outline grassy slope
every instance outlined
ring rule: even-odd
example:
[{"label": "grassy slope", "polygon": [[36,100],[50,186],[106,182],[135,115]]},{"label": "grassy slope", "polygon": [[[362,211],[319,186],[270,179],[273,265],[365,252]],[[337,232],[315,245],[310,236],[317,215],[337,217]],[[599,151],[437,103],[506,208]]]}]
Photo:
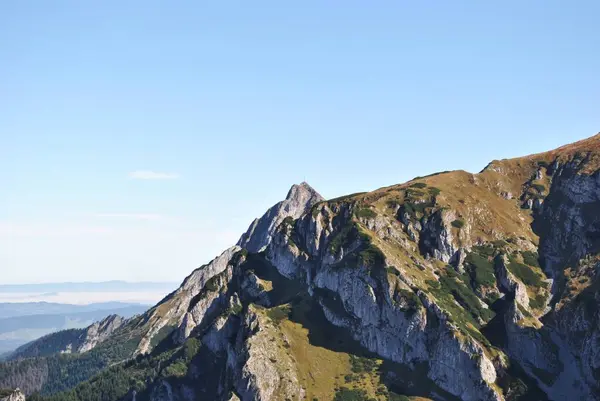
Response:
[{"label": "grassy slope", "polygon": [[[364,392],[357,400],[370,400],[387,401],[390,396],[389,383],[385,383],[384,377],[390,370],[399,368],[388,363],[384,365],[382,360],[372,356],[350,337],[346,331],[331,326],[315,306],[306,298],[296,298],[292,303],[266,310],[266,314],[272,319],[279,331],[274,342],[280,353],[284,353],[293,360],[298,373],[300,384],[306,390],[306,400],[333,400],[335,396],[340,397],[346,393],[354,395],[353,391]],[[427,395],[435,386],[425,380],[421,388],[413,388],[408,391],[409,394]],[[416,400],[429,400],[429,398],[414,395],[403,399]]]},{"label": "grassy slope", "polygon": [[[456,171],[417,178],[407,183],[384,188],[368,193],[361,193],[330,201],[330,205],[343,202],[354,206],[354,220],[373,245],[384,253],[391,273],[398,271],[414,285],[436,299],[439,306],[448,312],[462,332],[484,345],[493,356],[497,352],[480,332],[495,314],[479,303],[478,298],[490,307],[497,296],[496,279],[493,268],[495,257],[504,253],[509,260],[508,270],[518,280],[526,285],[530,305],[523,305],[527,319],[520,323],[539,328],[542,324],[537,318],[545,314],[551,286],[537,261],[536,249],[540,240],[532,228],[533,210],[524,207],[528,200],[543,199],[551,188],[551,169],[554,162],[580,161],[579,170],[581,174],[592,173],[600,167],[600,134],[590,139],[566,146],[554,151],[520,158],[492,162],[479,174]],[[468,256],[466,274],[458,275],[451,268],[438,261],[424,258],[417,244],[406,235],[402,238],[380,234],[386,230],[369,231],[367,221],[376,219],[397,232],[403,232],[398,209],[416,221],[440,211],[455,213],[452,225],[453,242],[456,247],[466,247],[472,251]],[[580,293],[592,280],[573,275],[570,290],[572,294]],[[485,245],[493,251],[480,253],[479,245]]]}]

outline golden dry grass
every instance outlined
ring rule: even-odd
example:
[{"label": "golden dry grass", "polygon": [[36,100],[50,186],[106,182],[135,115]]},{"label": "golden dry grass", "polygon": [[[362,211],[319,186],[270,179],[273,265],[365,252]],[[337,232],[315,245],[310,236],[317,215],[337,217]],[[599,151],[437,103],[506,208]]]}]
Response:
[{"label": "golden dry grass", "polygon": [[340,387],[357,388],[364,389],[369,396],[377,400],[386,400],[376,394],[377,387],[381,384],[379,375],[375,372],[361,374],[359,380],[346,383],[345,376],[353,374],[350,362],[350,354],[338,352],[311,344],[309,340],[309,331],[300,324],[289,320],[285,320],[280,323],[280,328],[290,347],[291,356],[295,360],[300,382],[306,392],[306,400],[332,400],[335,395],[335,389]]}]

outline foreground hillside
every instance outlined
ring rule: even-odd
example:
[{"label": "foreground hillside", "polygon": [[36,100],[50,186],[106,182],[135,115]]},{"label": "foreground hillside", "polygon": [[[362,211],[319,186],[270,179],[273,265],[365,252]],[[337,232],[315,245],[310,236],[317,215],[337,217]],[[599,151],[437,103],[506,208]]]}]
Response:
[{"label": "foreground hillside", "polygon": [[[478,174],[456,171],[417,178],[407,183],[326,201],[305,183],[293,186],[286,199],[253,223],[238,244],[193,272],[176,291],[142,316],[126,322],[87,352],[68,356],[74,361],[49,364],[47,375],[60,382],[65,365],[84,362],[88,355],[102,355],[101,374],[69,391],[56,394],[42,386],[31,390],[45,393],[31,399],[70,400],[409,400],[600,400],[600,322],[598,309],[600,234],[600,135],[589,139],[548,152],[516,159],[494,161]],[[17,360],[1,380],[19,384],[25,364],[53,357]]]}]

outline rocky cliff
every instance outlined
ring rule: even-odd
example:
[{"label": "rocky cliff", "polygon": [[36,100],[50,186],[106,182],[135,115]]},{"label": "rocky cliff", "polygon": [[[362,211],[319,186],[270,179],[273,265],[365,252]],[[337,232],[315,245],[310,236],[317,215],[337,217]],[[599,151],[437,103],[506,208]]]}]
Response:
[{"label": "rocky cliff", "polygon": [[26,399],[19,389],[15,389],[17,390],[0,390],[0,401],[25,401]]},{"label": "rocky cliff", "polygon": [[116,333],[137,333],[136,358],[111,369],[70,395],[98,391],[106,382],[119,389],[113,399],[134,400],[333,400],[388,400],[409,396],[438,400],[600,400],[600,322],[599,316],[600,222],[600,135],[552,151],[516,159],[493,161],[479,174],[457,171],[416,178],[407,183],[326,201],[306,183],[293,186],[285,200],[270,208],[233,246],[186,278],[180,288],[140,318],[124,323]]},{"label": "rocky cliff", "polygon": [[298,185],[293,185],[289,191],[284,201],[280,202],[269,209],[261,218],[254,220],[246,232],[241,237],[237,245],[246,249],[251,252],[259,252],[269,245],[276,230],[283,220],[289,217],[295,220],[304,214],[312,205],[325,200],[316,191],[305,182]]}]

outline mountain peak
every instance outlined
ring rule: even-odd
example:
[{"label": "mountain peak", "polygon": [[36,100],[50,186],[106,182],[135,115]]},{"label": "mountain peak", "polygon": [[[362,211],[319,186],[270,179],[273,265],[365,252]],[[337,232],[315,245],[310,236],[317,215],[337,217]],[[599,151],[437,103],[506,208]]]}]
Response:
[{"label": "mountain peak", "polygon": [[313,197],[317,197],[323,199],[319,193],[306,182],[304,181],[299,184],[292,185],[286,197],[286,200],[291,200],[296,199],[303,196]]},{"label": "mountain peak", "polygon": [[263,249],[271,242],[272,236],[276,229],[286,217],[291,217],[297,219],[310,209],[315,204],[324,200],[322,196],[306,182],[292,185],[285,199],[272,207],[259,219],[255,220],[239,240],[238,245],[252,252],[257,252]]}]

